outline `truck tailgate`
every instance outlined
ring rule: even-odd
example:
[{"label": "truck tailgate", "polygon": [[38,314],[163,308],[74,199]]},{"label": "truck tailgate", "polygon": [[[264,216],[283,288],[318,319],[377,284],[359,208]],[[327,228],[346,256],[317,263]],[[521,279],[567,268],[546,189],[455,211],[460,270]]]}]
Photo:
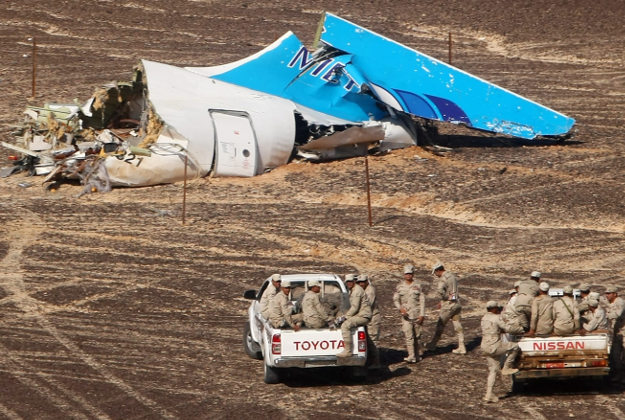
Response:
[{"label": "truck tailgate", "polygon": [[518,343],[521,350],[519,365],[520,371],[515,375],[515,379],[552,377],[603,376],[609,374],[609,356],[611,341],[609,334],[600,333],[591,335],[581,335],[562,337],[557,336],[547,337],[524,337]]},{"label": "truck tailgate", "polygon": [[559,354],[583,354],[601,352],[609,352],[609,338],[607,334],[598,334],[596,335],[561,337],[550,337],[522,338],[518,343],[523,356],[542,356],[550,354],[556,355]]},{"label": "truck tailgate", "polygon": [[[289,331],[283,330],[281,339],[282,343],[282,348],[281,357],[327,356],[335,355],[345,349],[340,330],[311,330]],[[358,339],[354,339],[355,344]]]}]

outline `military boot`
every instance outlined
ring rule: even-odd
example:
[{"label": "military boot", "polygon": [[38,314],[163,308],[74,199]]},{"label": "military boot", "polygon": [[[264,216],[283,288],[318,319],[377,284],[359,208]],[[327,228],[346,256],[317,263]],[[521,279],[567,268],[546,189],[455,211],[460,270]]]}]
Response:
[{"label": "military boot", "polygon": [[353,346],[351,342],[345,342],[345,345],[344,350],[336,355],[339,358],[343,358],[352,356],[353,352]]},{"label": "military boot", "polygon": [[467,353],[465,345],[463,341],[460,341],[457,349],[452,350],[452,353],[456,354],[460,354],[463,355]]},{"label": "military boot", "polygon": [[517,349],[512,350],[507,356],[502,369],[501,370],[501,374],[504,375],[512,375],[518,372],[520,370],[518,369],[513,367],[513,365],[519,352],[519,348],[515,348]]},{"label": "military boot", "polygon": [[483,400],[488,403],[494,403],[499,401],[499,398],[491,393],[487,393],[484,397]]},{"label": "military boot", "polygon": [[518,370],[520,369],[508,367],[503,367],[501,371],[501,374],[504,375],[512,375],[520,371]]},{"label": "military boot", "polygon": [[[462,355],[466,354],[466,348],[464,342],[464,334],[461,326],[459,331],[457,331],[458,342],[458,346],[456,349],[452,350],[452,353],[456,354],[460,354]],[[454,323],[454,327],[456,327],[456,323]]]}]

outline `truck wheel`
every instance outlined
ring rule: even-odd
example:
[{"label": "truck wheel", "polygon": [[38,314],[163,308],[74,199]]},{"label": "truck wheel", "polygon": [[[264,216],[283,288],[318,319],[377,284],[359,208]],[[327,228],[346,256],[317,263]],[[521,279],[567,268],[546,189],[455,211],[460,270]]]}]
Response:
[{"label": "truck wheel", "polygon": [[263,358],[259,344],[254,341],[252,337],[249,322],[246,322],[244,328],[243,337],[243,341],[244,349],[247,355],[252,358],[259,360]]},{"label": "truck wheel", "polygon": [[268,384],[276,384],[280,382],[280,377],[279,373],[278,368],[272,367],[267,365],[267,363],[264,363],[264,382]]}]

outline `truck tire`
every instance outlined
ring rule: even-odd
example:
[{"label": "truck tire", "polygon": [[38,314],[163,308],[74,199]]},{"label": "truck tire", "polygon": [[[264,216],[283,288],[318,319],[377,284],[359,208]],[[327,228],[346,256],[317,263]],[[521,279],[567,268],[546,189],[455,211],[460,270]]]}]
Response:
[{"label": "truck tire", "polygon": [[272,367],[267,365],[267,363],[264,363],[264,382],[267,384],[276,384],[280,382],[280,376],[278,368]]},{"label": "truck tire", "polygon": [[250,327],[249,322],[246,322],[244,327],[243,338],[243,343],[244,349],[247,355],[252,358],[259,360],[263,358],[262,355],[260,345],[253,340]]}]

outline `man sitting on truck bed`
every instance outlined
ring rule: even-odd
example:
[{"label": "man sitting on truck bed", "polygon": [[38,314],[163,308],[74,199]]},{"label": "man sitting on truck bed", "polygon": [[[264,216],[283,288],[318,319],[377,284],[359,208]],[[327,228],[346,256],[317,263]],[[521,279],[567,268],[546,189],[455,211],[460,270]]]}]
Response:
[{"label": "man sitting on truck bed", "polygon": [[341,325],[341,330],[344,343],[344,350],[336,355],[338,357],[348,357],[352,356],[353,351],[352,328],[366,325],[370,321],[372,314],[371,305],[363,288],[359,285],[355,283],[355,279],[352,275],[351,279],[346,277],[345,283],[349,291],[349,295],[350,307],[344,316],[344,319]]},{"label": "man sitting on truck bed", "polygon": [[584,332],[588,333],[592,332],[596,330],[605,330],[609,328],[609,325],[605,310],[599,305],[599,301],[596,299],[588,299],[587,301],[588,309],[586,313],[585,318],[586,322],[584,322],[583,327]]},{"label": "man sitting on truck bed", "polygon": [[[587,322],[586,315],[589,311],[589,307],[588,302],[590,298],[590,284],[586,283],[582,283],[578,288],[580,293],[580,297],[579,300],[575,301],[580,314],[580,324]],[[589,312],[587,316],[590,316]]]},{"label": "man sitting on truck bed", "polygon": [[525,329],[523,328],[525,315],[517,310],[515,303],[518,296],[518,288],[520,281],[514,283],[514,288],[509,291],[509,295],[510,297],[503,310],[501,314],[501,317],[508,327],[510,331],[510,334],[519,335],[524,333]]},{"label": "man sitting on truck bed", "polygon": [[573,299],[573,289],[569,284],[563,288],[563,297],[555,301],[553,305],[554,325],[554,334],[559,336],[572,334],[580,329],[580,318],[579,311]]},{"label": "man sitting on truck bed", "polygon": [[529,330],[529,322],[531,318],[531,309],[532,301],[539,291],[539,282],[541,277],[541,273],[537,271],[533,271],[530,275],[530,279],[522,280],[519,286],[517,298],[515,303],[516,311],[524,315],[519,319],[522,321],[522,325],[525,331]]},{"label": "man sitting on truck bed", "polygon": [[271,325],[275,328],[283,328],[288,327],[293,328],[296,332],[300,329],[302,318],[302,314],[293,314],[293,306],[290,301],[289,296],[291,289],[291,285],[289,280],[281,280],[281,290],[271,301],[269,305],[269,311],[268,315]]},{"label": "man sitting on truck bed", "polygon": [[553,299],[548,295],[549,285],[546,281],[539,284],[539,295],[533,299],[531,307],[531,312],[530,329],[527,334],[528,336],[541,335],[547,335],[552,333],[554,320],[553,311]]},{"label": "man sitting on truck bed", "polygon": [[277,294],[280,290],[281,276],[280,274],[273,274],[271,277],[271,284],[268,284],[263,293],[260,300],[261,313],[264,318],[268,320],[269,314],[269,305],[271,301]]},{"label": "man sitting on truck bed", "polygon": [[320,302],[319,295],[321,288],[321,282],[317,280],[310,280],[308,283],[309,290],[306,292],[302,301],[302,305],[303,321],[306,326],[310,328],[326,328],[333,319],[327,312]]},{"label": "man sitting on truck bed", "polygon": [[380,334],[381,314],[378,305],[375,288],[370,282],[367,274],[360,274],[355,280],[364,290],[370,304],[372,313],[370,322],[367,324],[368,346],[368,351],[371,355],[372,361],[370,367],[372,368],[376,368],[380,366],[379,340]]}]

